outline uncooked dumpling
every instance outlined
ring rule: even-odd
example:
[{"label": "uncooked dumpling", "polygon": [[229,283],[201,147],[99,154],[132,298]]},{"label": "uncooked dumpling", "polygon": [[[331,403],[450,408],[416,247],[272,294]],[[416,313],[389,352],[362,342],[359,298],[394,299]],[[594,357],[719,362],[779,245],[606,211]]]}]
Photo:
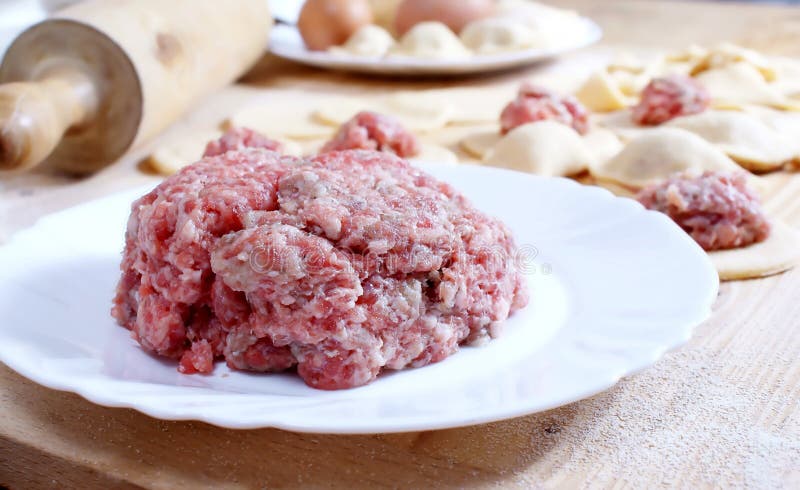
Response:
[{"label": "uncooked dumpling", "polygon": [[526,25],[507,17],[491,17],[470,23],[462,31],[460,36],[461,40],[466,47],[480,54],[488,54],[500,52],[526,49],[542,45],[544,40]]},{"label": "uncooked dumpling", "polygon": [[595,112],[609,112],[623,109],[634,103],[635,99],[627,96],[621,91],[618,83],[603,69],[592,74],[575,94],[576,98],[589,109]]},{"label": "uncooked dumpling", "polygon": [[368,24],[359,29],[341,46],[330,47],[329,51],[335,54],[344,54],[373,57],[381,57],[385,55],[395,43],[394,39],[388,31],[381,27],[373,24]]},{"label": "uncooked dumpling", "polygon": [[800,234],[794,229],[779,221],[773,221],[770,236],[764,241],[742,248],[710,252],[709,257],[716,268],[721,280],[735,280],[762,277],[776,274],[795,267],[800,261]]},{"label": "uncooked dumpling", "polygon": [[546,176],[566,176],[580,173],[593,163],[593,158],[580,135],[571,128],[563,124],[551,121],[539,121],[517,127],[502,138],[486,156],[484,161],[489,165]]},{"label": "uncooked dumpling", "polygon": [[398,56],[408,56],[422,58],[445,59],[456,59],[470,57],[471,53],[454,33],[445,25],[439,22],[423,22],[416,25],[404,35],[396,45],[389,51],[389,55]]},{"label": "uncooked dumpling", "polygon": [[756,171],[767,171],[780,168],[786,163],[798,158],[798,153],[795,145],[772,128],[752,115],[734,111],[708,111],[700,114],[677,118],[669,122],[669,126],[680,128],[696,134],[716,146],[746,169]]},{"label": "uncooked dumpling", "polygon": [[[761,74],[765,81],[770,82],[775,81],[777,74],[776,68],[760,53],[729,43],[724,43],[707,50],[703,53],[691,60],[693,64],[689,75],[695,76],[707,70],[723,68],[736,63],[742,63],[750,65]],[[703,48],[695,48],[695,54]]]},{"label": "uncooked dumpling", "polygon": [[787,98],[767,82],[759,71],[751,64],[744,62],[736,62],[701,72],[696,79],[707,88],[712,97],[713,106],[719,108],[740,109],[747,104],[759,104],[789,110],[800,110],[800,102]]},{"label": "uncooked dumpling", "polygon": [[626,147],[614,157],[607,161],[590,168],[591,173],[600,181],[610,181],[630,188],[637,189],[659,182],[676,173],[688,171],[699,173],[706,170],[740,171],[740,167],[717,148],[691,132],[675,128],[661,127],[650,130],[628,143]]}]

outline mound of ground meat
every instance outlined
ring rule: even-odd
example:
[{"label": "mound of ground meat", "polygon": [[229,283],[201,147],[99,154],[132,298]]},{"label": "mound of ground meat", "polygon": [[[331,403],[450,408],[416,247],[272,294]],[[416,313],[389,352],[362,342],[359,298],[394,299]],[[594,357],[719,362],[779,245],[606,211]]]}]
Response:
[{"label": "mound of ground meat", "polygon": [[362,111],[341,126],[333,138],[323,146],[321,153],[348,150],[371,150],[391,153],[404,158],[412,157],[418,154],[420,150],[420,145],[415,135],[411,133],[398,121],[392,117],[374,112]]},{"label": "mound of ground meat", "polygon": [[666,77],[653,79],[643,90],[639,104],[634,107],[632,113],[632,120],[639,125],[659,125],[677,117],[701,113],[709,107],[711,98],[707,90],[695,79],[680,75],[673,75]]},{"label": "mound of ground meat", "polygon": [[480,342],[495,335],[501,322],[529,301],[524,279],[514,264],[515,244],[504,224],[478,211],[458,192],[393,155],[369,151],[332,152],[307,159],[289,158],[263,149],[247,149],[208,157],[180,171],[133,204],[127,230],[121,277],[111,313],[148,352],[178,360],[181,373],[211,372],[215,359],[224,359],[231,368],[260,372],[281,371],[294,367],[308,386],[324,389],[352,388],[372,381],[381,370],[421,366],[441,360],[454,353],[462,343]]},{"label": "mound of ground meat", "polygon": [[501,133],[506,134],[515,128],[528,123],[545,120],[552,120],[571,127],[580,134],[584,134],[589,131],[588,112],[584,106],[573,97],[569,96],[562,96],[546,89],[529,83],[525,83],[520,87],[517,97],[504,108],[500,117]]},{"label": "mound of ground meat", "polygon": [[229,151],[234,151],[241,150],[245,148],[261,148],[281,153],[285,150],[280,142],[271,139],[251,129],[250,128],[231,128],[219,138],[208,143],[203,154],[204,157],[215,156],[223,154]]},{"label": "mound of ground meat", "polygon": [[747,175],[743,172],[706,172],[699,176],[681,174],[672,177],[662,183],[643,189],[637,196],[637,200],[647,208],[659,211],[666,214],[690,235],[702,248],[709,251],[742,247],[765,240],[769,236],[770,225],[762,210],[757,195],[747,187]]}]

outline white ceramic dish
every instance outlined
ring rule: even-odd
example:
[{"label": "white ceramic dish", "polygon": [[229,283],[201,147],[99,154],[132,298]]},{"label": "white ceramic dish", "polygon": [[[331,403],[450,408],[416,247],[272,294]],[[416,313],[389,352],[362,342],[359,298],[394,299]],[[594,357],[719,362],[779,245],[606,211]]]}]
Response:
[{"label": "white ceramic dish", "polygon": [[504,70],[528,65],[551,58],[593,44],[602,38],[602,29],[590,19],[581,17],[576,22],[575,36],[558,47],[521,50],[488,55],[476,55],[467,59],[436,60],[408,57],[390,57],[380,58],[330,53],[323,51],[311,51],[306,48],[296,27],[287,25],[278,25],[272,30],[270,48],[271,52],[280,57],[316,67],[338,70],[383,75],[454,75],[480,73]]},{"label": "white ceramic dish", "polygon": [[179,375],[175,363],[148,356],[109,315],[130,203],[147,189],[119,194],[45,217],[0,249],[0,360],[23,375],[48,387],[75,392],[100,405],[133,408],[162,419],[195,419],[230,428],[275,427],[298,431],[333,433],[369,433],[438,429],[494,421],[553,408],[606,390],[622,377],[651,365],[667,351],[687,341],[694,327],[708,316],[718,288],[717,274],[703,251],[664,215],[644,210],[638,203],[563,179],[549,179],[483,167],[426,164],[425,169],[463,190],[481,209],[502,217],[515,233],[520,247],[534,260],[523,263],[532,288],[532,303],[508,321],[503,336],[483,347],[466,348],[439,364],[380,376],[373,384],[352,390],[325,392],[307,388],[295,374],[256,375],[229,371],[221,362],[209,376]]}]

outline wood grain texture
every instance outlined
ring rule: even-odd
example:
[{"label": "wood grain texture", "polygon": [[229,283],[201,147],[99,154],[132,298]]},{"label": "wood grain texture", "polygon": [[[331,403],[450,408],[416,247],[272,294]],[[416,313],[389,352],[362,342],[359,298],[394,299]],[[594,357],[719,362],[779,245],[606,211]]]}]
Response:
[{"label": "wood grain texture", "polygon": [[[450,430],[390,435],[356,436],[305,435],[276,430],[233,431],[194,422],[162,422],[130,410],[98,407],[75,395],[47,390],[0,366],[0,484],[15,488],[320,488],[335,487],[622,488],[750,486],[760,488],[800,488],[800,304],[800,269],[776,277],[723,284],[711,319],[699,327],[692,341],[642,373],[629,377],[600,395],[551,411],[497,423]],[[800,31],[800,9],[704,3],[569,0],[561,3],[579,8],[599,20],[607,32],[604,45],[535,69],[463,81],[434,79],[393,84],[368,78],[320,72],[267,58],[238,86],[223,90],[163,135],[165,139],[192,128],[209,127],[256,94],[291,89],[336,92],[508,83],[538,73],[573,78],[618,48],[644,49],[680,47],[692,42],[739,41],[770,52],[798,54],[797,35]],[[43,172],[0,181],[0,232],[6,236],[47,212],[156,179],[136,169],[152,145],[137,149],[116,165],[86,181],[74,181]],[[772,185],[767,209],[795,226],[800,226],[800,176],[777,174],[767,178]]]}]

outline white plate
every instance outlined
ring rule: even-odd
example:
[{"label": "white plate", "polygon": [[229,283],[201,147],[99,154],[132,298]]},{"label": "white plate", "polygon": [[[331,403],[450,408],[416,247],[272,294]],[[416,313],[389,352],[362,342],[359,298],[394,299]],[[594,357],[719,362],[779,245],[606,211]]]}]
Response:
[{"label": "white plate", "polygon": [[270,51],[277,56],[316,67],[339,70],[386,75],[430,75],[483,73],[504,70],[524,66],[548,59],[596,43],[602,36],[602,29],[589,18],[580,17],[576,21],[575,35],[557,47],[520,50],[488,55],[476,55],[466,59],[437,60],[409,57],[388,57],[382,58],[340,54],[334,54],[324,51],[311,51],[306,48],[296,27],[285,25],[274,26],[271,34]]},{"label": "white plate", "polygon": [[116,195],[45,217],[0,249],[0,359],[19,373],[48,387],[75,392],[100,405],[129,407],[163,419],[195,419],[230,428],[276,427],[298,431],[333,433],[368,433],[438,429],[493,421],[553,408],[606,390],[622,377],[653,364],[662,354],[688,340],[694,327],[708,316],[718,288],[717,274],[703,251],[665,216],[645,210],[635,201],[613,197],[609,192],[563,179],[550,179],[483,167],[425,164],[426,169],[464,191],[481,209],[503,218],[515,234],[519,246],[536,257],[526,268],[532,289],[532,304],[506,322],[505,334],[484,347],[466,348],[437,365],[383,375],[369,386],[331,393],[307,388],[296,375],[231,373],[221,362],[209,376],[178,374],[175,363],[147,356],[109,316],[130,203],[147,189]]}]

